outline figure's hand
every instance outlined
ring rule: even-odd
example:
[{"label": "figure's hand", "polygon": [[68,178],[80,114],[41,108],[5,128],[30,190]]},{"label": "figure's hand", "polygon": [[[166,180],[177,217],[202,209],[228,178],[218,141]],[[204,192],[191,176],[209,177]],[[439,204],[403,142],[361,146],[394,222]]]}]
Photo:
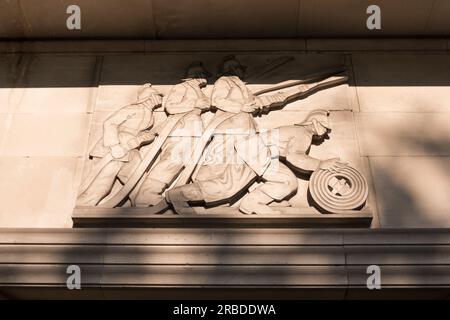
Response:
[{"label": "figure's hand", "polygon": [[124,157],[127,153],[127,152],[123,147],[118,144],[119,145],[112,146],[111,149],[111,153],[113,157],[113,158],[118,159]]},{"label": "figure's hand", "polygon": [[162,96],[160,95],[154,94],[156,95],[152,95],[151,100],[153,107],[153,109],[155,109],[161,106],[162,104]]},{"label": "figure's hand", "polygon": [[151,130],[144,130],[146,131],[142,131],[136,136],[138,137],[130,139],[128,143],[129,149],[132,149],[137,148],[143,143],[149,143],[153,141],[156,137],[156,133]]},{"label": "figure's hand", "polygon": [[253,113],[256,109],[255,107],[249,104],[246,104],[242,106],[241,111],[248,113]]},{"label": "figure's hand", "polygon": [[244,104],[241,110],[248,113],[251,113],[262,108],[263,107],[262,104],[259,99],[255,98],[255,99],[251,101]]},{"label": "figure's hand", "polygon": [[195,107],[199,109],[204,110],[208,109],[210,106],[210,100],[206,97],[196,100],[195,105]]},{"label": "figure's hand", "polygon": [[333,173],[336,173],[343,169],[347,166],[347,163],[342,162],[341,163],[340,158],[332,158],[320,162],[318,169],[325,170],[327,170]]},{"label": "figure's hand", "polygon": [[139,133],[137,137],[132,138],[127,141],[126,145],[126,149],[129,150],[136,149],[140,147],[143,143],[147,144],[152,142],[155,138],[156,137],[155,133],[151,132],[147,132],[146,131]]},{"label": "figure's hand", "polygon": [[128,150],[129,150],[133,149],[138,148],[141,143],[141,141],[136,137],[134,138],[132,138],[127,141],[126,145]]}]

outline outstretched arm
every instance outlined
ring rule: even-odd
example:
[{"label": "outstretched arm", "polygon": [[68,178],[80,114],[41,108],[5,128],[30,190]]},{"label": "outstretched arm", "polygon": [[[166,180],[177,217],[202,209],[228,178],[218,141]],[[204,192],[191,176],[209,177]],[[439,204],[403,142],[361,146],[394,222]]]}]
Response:
[{"label": "outstretched arm", "polygon": [[290,154],[286,157],[286,161],[301,171],[310,173],[319,169],[323,170],[327,170],[334,173],[338,172],[347,166],[347,163],[341,162],[339,158],[333,158],[325,160],[320,160],[312,157],[306,154],[296,153],[292,153],[294,154]]},{"label": "outstretched arm", "polygon": [[285,93],[287,97],[286,102],[292,101],[292,100],[304,98],[319,91],[326,89],[346,83],[348,82],[348,77],[344,72],[343,74],[332,76],[327,78],[320,81],[300,85],[296,88]]},{"label": "outstretched arm", "polygon": [[305,98],[310,95],[322,90],[343,84],[348,81],[348,76],[343,73],[342,74],[331,76],[327,78],[320,81],[312,82],[298,85],[287,91],[269,95],[261,96],[259,98],[264,109],[267,110],[273,108],[284,106],[288,103],[296,100]]},{"label": "outstretched arm", "polygon": [[293,165],[293,166],[301,171],[312,172],[318,169],[318,168],[320,164],[320,160],[312,157],[304,153],[291,153],[287,155],[286,160],[289,164]]}]

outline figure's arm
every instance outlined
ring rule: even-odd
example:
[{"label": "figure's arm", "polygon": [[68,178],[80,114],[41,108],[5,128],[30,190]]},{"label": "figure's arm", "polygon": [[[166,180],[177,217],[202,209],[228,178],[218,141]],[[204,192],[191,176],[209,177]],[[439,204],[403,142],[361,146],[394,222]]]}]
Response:
[{"label": "figure's arm", "polygon": [[258,97],[261,100],[265,110],[286,105],[286,104],[295,100],[304,98],[319,91],[336,86],[346,83],[348,80],[348,76],[344,74],[341,74],[328,77],[320,81],[302,84],[296,86],[291,89],[284,92],[279,92],[274,94],[262,96]]},{"label": "figure's arm", "polygon": [[302,171],[310,173],[319,169],[326,170],[333,172],[337,172],[346,166],[347,164],[340,161],[340,158],[332,158],[324,160],[317,159],[308,155],[304,150],[307,150],[310,144],[306,144],[300,136],[295,136],[289,143],[287,149],[286,161],[298,169]]},{"label": "figure's arm", "polygon": [[347,166],[347,163],[341,162],[339,158],[332,158],[324,160],[320,160],[312,157],[306,154],[294,153],[290,154],[286,157],[286,161],[288,162],[301,171],[305,171],[309,173],[313,172],[317,170],[327,170],[334,173],[338,172]]},{"label": "figure's arm", "polygon": [[336,75],[328,77],[320,81],[304,84],[299,85],[296,89],[286,92],[287,100],[288,101],[304,97],[322,90],[337,86],[342,84],[347,83],[348,79],[347,75],[343,73],[343,74]]},{"label": "figure's arm", "polygon": [[289,153],[286,158],[286,161],[301,171],[312,172],[318,169],[319,166],[321,161],[318,159],[312,157],[304,153],[300,153],[294,152],[296,153]]},{"label": "figure's arm", "polygon": [[119,137],[119,126],[125,122],[129,119],[137,115],[138,112],[134,109],[128,106],[120,109],[112,115],[107,119],[105,121],[103,125],[103,143],[105,147],[110,147],[112,156],[117,159],[122,157],[126,155],[127,151],[126,145],[121,147]]},{"label": "figure's arm", "polygon": [[158,125],[154,126],[150,129],[145,130],[140,132],[137,137],[138,145],[135,147],[138,147],[142,145],[151,143],[156,137],[163,127],[163,126],[166,122],[163,122]]},{"label": "figure's arm", "polygon": [[186,88],[182,85],[175,85],[170,91],[164,104],[164,108],[170,113],[170,110],[177,110],[177,113],[187,112],[192,110],[195,105],[195,99],[188,99],[186,95]]},{"label": "figure's arm", "polygon": [[211,101],[212,105],[220,108],[221,106],[234,113],[239,113],[244,102],[245,101],[236,100],[229,98],[230,89],[228,85],[225,81],[219,79],[215,84],[213,89]]},{"label": "figure's arm", "polygon": [[119,138],[119,126],[129,119],[137,114],[136,110],[134,110],[128,107],[123,107],[110,116],[108,119],[106,119],[103,125],[103,142],[105,147],[111,147],[120,143]]},{"label": "figure's arm", "polygon": [[126,146],[128,150],[135,149],[153,142],[156,137],[163,128],[166,122],[164,120],[163,122],[157,125],[152,127],[151,129],[147,129],[139,132],[136,137],[129,140]]}]

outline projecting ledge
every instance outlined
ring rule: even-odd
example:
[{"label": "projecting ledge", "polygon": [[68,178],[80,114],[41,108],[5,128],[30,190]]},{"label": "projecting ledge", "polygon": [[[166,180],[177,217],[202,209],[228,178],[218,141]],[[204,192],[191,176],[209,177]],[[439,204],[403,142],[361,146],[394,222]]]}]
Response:
[{"label": "projecting ledge", "polygon": [[184,228],[207,227],[234,227],[257,228],[304,228],[330,227],[359,228],[370,227],[372,216],[370,208],[365,208],[359,211],[350,211],[346,213],[332,214],[321,214],[313,208],[282,208],[283,213],[275,215],[246,215],[239,212],[237,208],[228,207],[209,209],[201,209],[198,214],[186,215],[178,215],[169,210],[162,214],[149,213],[149,208],[108,208],[76,207],[73,212],[72,219],[75,227],[154,227],[165,228],[180,227]]}]

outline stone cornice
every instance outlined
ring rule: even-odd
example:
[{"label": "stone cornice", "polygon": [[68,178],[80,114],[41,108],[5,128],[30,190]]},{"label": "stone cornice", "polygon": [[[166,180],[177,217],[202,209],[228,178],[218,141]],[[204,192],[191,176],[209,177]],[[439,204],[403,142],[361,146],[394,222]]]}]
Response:
[{"label": "stone cornice", "polygon": [[[450,280],[450,231],[445,229],[361,230],[337,229],[307,230],[303,229],[189,228],[115,229],[0,229],[0,290],[6,296],[12,292],[20,297],[21,288],[39,288],[71,296],[65,287],[67,265],[78,264],[82,271],[82,284],[86,293],[99,291],[106,296],[116,291],[135,290],[155,294],[163,288],[167,294],[179,292],[187,288],[203,288],[214,291],[220,288],[230,291],[231,296],[239,295],[240,290],[267,290],[271,288],[298,295],[303,290],[315,289],[338,298],[348,298],[357,293],[368,297],[381,296],[405,292],[432,292],[442,298],[449,296]],[[380,265],[383,290],[366,290],[367,266],[373,264]]]},{"label": "stone cornice", "polygon": [[163,53],[186,52],[259,52],[273,51],[296,52],[449,52],[449,38],[421,38],[417,39],[403,38],[370,39],[366,38],[354,39],[350,38],[334,39],[306,38],[302,39],[267,39],[263,40],[253,39],[197,40],[85,40],[7,41],[0,41],[0,53],[96,53],[109,54],[132,53]]}]

